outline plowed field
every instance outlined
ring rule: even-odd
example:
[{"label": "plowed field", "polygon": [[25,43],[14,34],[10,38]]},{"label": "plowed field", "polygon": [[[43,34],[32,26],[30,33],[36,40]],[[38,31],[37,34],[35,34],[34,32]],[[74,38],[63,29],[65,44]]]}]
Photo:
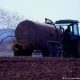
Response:
[{"label": "plowed field", "polygon": [[73,79],[78,80],[80,79],[80,59],[75,59],[71,58],[70,60],[70,58],[66,59],[68,58],[46,58],[48,57],[42,58],[44,57],[40,58],[24,57],[0,57],[0,80],[75,80]]}]

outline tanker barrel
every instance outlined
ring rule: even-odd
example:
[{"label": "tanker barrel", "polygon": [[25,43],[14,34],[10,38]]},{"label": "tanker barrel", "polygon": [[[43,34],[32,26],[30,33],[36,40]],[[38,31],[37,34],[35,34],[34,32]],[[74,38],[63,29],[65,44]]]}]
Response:
[{"label": "tanker barrel", "polygon": [[39,49],[39,50],[44,48],[45,49],[47,45],[48,41],[59,41],[60,43],[61,39],[62,31],[60,29],[56,28],[55,27],[54,25],[44,24],[46,23],[42,24],[44,23],[39,23],[27,20],[24,20],[26,21],[21,21],[23,22],[19,23],[15,31],[15,35],[17,43],[21,45],[25,48],[31,49],[32,50]]}]

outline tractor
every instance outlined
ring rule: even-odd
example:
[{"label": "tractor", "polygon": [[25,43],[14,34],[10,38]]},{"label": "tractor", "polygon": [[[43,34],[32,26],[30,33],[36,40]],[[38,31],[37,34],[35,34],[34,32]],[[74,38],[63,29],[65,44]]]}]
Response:
[{"label": "tractor", "polygon": [[[77,58],[80,57],[80,41],[79,28],[79,21],[77,20],[65,19],[67,20],[59,20],[55,21],[55,25],[56,27],[62,30],[63,33],[63,35],[68,26],[70,27],[71,37],[71,41],[72,45],[71,43],[72,47],[72,55],[70,52],[71,55],[67,57],[73,57]],[[54,23],[49,19],[45,18],[45,23],[49,24],[54,25]],[[63,50],[63,55],[64,55],[64,51]],[[66,37],[66,36],[65,35],[65,37]],[[68,43],[68,45],[69,45],[69,44]],[[63,48],[64,48],[64,47],[63,46]],[[65,57],[66,57],[67,56],[65,56]],[[64,56],[63,56],[63,57],[64,57]]]}]

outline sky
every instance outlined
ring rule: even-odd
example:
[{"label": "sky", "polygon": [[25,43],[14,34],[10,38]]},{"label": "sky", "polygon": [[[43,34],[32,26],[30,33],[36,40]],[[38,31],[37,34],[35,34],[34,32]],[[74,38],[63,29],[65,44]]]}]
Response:
[{"label": "sky", "polygon": [[80,8],[79,10],[80,6],[80,0],[0,0],[0,8],[4,9],[11,12],[16,12],[21,15],[23,15],[26,19],[42,22],[44,22],[45,18],[48,18],[52,20],[53,21],[59,20],[62,19],[72,19],[79,20],[80,22]]}]

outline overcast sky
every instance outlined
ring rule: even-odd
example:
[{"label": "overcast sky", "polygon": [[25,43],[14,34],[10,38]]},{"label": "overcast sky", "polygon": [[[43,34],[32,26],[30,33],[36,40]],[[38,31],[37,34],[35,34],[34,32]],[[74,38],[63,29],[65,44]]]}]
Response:
[{"label": "overcast sky", "polygon": [[27,20],[28,19],[36,21],[44,22],[44,18],[48,18],[54,21],[61,19],[76,19],[80,21],[80,0],[0,0],[0,8],[4,9],[8,11],[16,12],[20,14],[25,16]]}]

